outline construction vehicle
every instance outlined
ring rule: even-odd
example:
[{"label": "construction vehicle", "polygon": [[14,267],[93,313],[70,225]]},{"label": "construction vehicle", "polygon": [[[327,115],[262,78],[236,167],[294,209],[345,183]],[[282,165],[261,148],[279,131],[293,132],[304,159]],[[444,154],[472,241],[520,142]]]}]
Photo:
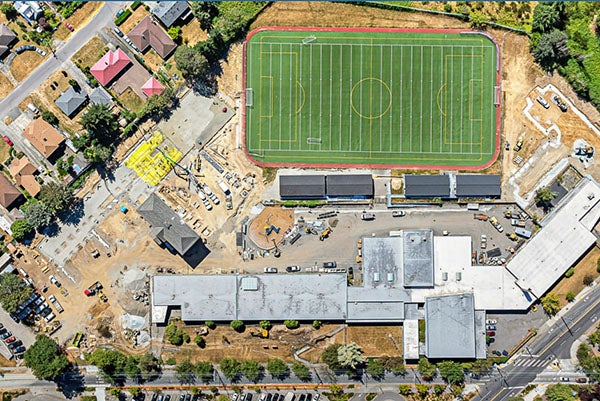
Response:
[{"label": "construction vehicle", "polygon": [[579,156],[584,156],[589,158],[593,157],[594,153],[594,149],[592,146],[586,145],[587,146],[583,146],[576,149],[576,155]]},{"label": "construction vehicle", "polygon": [[98,281],[96,281],[96,282],[86,289],[84,290],[84,294],[87,296],[92,296],[101,291],[103,288],[102,284]]},{"label": "construction vehicle", "polygon": [[259,329],[261,330],[250,330],[250,335],[254,337],[262,338],[267,339],[269,336],[269,331],[264,329]]},{"label": "construction vehicle", "polygon": [[333,230],[329,227],[324,230],[323,230],[319,236],[320,241],[324,241],[327,237],[328,238],[332,231]]},{"label": "construction vehicle", "polygon": [[359,238],[357,242],[357,245],[358,249],[362,249],[362,238]]},{"label": "construction vehicle", "polygon": [[77,332],[73,340],[73,346],[78,348],[83,338],[83,333],[81,332]]},{"label": "construction vehicle", "polygon": [[514,148],[514,151],[518,152],[522,149],[523,143],[523,138],[521,135],[518,139],[516,144]]},{"label": "construction vehicle", "polygon": [[511,219],[513,215],[511,209],[507,209],[504,213],[504,217],[508,219]]},{"label": "construction vehicle", "polygon": [[106,295],[101,291],[98,292],[98,297],[99,297],[101,301],[106,302],[108,301],[108,299]]},{"label": "construction vehicle", "polygon": [[521,227],[525,227],[525,222],[521,220],[517,219],[510,219],[510,224],[513,226]]},{"label": "construction vehicle", "polygon": [[484,214],[474,214],[474,219],[476,219],[482,221],[486,221],[488,220],[488,216]]},{"label": "construction vehicle", "polygon": [[509,239],[517,243],[518,243],[522,240],[514,233],[508,233],[506,234]]}]

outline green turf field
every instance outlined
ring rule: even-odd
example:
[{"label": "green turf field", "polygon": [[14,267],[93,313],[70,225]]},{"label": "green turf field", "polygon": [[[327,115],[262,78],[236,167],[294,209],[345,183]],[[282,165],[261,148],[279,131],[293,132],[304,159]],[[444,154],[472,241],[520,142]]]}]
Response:
[{"label": "green turf field", "polygon": [[247,43],[246,70],[246,144],[248,152],[258,162],[280,164],[338,164],[408,166],[452,166],[475,167],[484,165],[493,159],[496,146],[496,108],[494,104],[494,88],[496,81],[496,46],[485,36],[476,34],[404,32],[288,31],[268,30],[255,33]]}]

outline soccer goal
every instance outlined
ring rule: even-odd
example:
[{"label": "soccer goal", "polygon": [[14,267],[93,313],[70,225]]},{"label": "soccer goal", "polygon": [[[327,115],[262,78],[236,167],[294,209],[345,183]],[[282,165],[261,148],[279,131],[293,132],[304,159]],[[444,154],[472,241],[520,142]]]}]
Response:
[{"label": "soccer goal", "polygon": [[247,88],[246,91],[246,106],[248,107],[252,107],[253,105],[253,89],[251,88]]},{"label": "soccer goal", "polygon": [[305,45],[306,45],[316,40],[317,38],[317,37],[313,35],[314,36],[305,37],[307,38],[302,39],[302,44]]},{"label": "soccer goal", "polygon": [[316,144],[320,145],[321,143],[321,138],[307,138],[307,144],[311,145]]}]

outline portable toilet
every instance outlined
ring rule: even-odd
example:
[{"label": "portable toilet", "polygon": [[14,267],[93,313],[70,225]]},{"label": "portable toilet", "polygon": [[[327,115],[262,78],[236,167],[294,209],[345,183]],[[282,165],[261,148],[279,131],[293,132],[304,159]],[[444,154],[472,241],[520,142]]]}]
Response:
[{"label": "portable toilet", "polygon": [[128,210],[126,206],[122,205],[120,207],[120,211],[125,214],[129,211]]}]

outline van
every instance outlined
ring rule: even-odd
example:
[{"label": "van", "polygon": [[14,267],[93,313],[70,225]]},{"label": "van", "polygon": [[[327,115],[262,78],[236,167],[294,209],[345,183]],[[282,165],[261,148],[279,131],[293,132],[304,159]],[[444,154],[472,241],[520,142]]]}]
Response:
[{"label": "van", "polygon": [[39,112],[39,110],[36,106],[31,103],[30,102],[27,106],[28,109],[35,114],[38,114]]},{"label": "van", "polygon": [[22,268],[20,268],[18,269],[21,275],[26,278],[28,277],[28,273]]}]

